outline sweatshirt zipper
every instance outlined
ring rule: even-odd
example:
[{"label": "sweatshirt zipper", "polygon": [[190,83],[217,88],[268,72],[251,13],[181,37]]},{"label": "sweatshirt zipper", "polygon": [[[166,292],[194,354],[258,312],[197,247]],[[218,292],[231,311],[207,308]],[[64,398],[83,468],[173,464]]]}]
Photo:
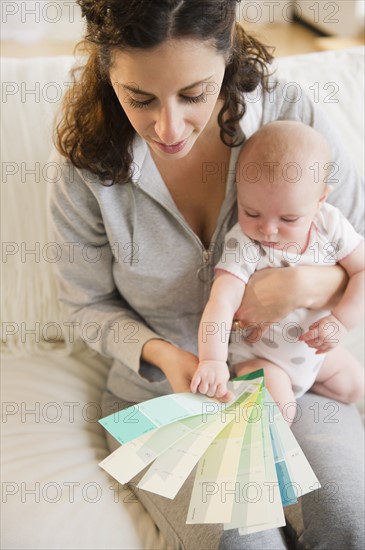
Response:
[{"label": "sweatshirt zipper", "polygon": [[212,282],[214,274],[211,271],[211,260],[214,254],[215,242],[215,238],[219,233],[225,221],[230,214],[231,211],[228,207],[226,213],[221,222],[219,227],[217,226],[212,238],[211,242],[208,248],[205,247],[202,242],[186,222],[183,217],[173,210],[162,201],[140,187],[140,190],[161,206],[174,217],[185,230],[193,239],[193,240],[198,246],[201,253],[202,263],[198,268],[197,275],[203,284],[203,294],[202,298],[205,305],[209,297]]}]

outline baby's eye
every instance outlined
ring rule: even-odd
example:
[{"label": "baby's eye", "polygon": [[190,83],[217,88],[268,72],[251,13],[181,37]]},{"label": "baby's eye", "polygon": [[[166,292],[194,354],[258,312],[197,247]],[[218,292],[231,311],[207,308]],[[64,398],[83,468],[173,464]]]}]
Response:
[{"label": "baby's eye", "polygon": [[288,218],[282,217],[281,220],[288,223],[295,222],[299,219],[299,217],[293,218]]},{"label": "baby's eye", "polygon": [[245,211],[245,215],[251,218],[258,218],[259,216],[259,214]]}]

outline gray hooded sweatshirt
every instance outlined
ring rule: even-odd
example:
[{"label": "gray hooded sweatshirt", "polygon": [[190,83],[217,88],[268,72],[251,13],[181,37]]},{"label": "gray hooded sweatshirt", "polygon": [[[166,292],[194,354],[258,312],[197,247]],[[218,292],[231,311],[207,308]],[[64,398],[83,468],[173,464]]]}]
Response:
[{"label": "gray hooded sweatshirt", "polygon": [[[232,149],[224,199],[210,247],[206,249],[176,207],[143,139],[136,135],[133,148],[134,177],[125,184],[105,186],[89,171],[75,168],[70,162],[54,150],[50,159],[62,174],[48,188],[49,240],[58,243],[62,251],[61,260],[54,264],[59,290],[59,298],[67,307],[69,318],[82,338],[97,352],[113,359],[108,379],[108,389],[117,396],[128,401],[137,402],[171,392],[171,387],[160,369],[141,361],[141,349],[150,338],[162,338],[196,354],[199,320],[208,298],[213,277],[213,267],[218,262],[226,233],[237,221],[235,169],[240,147]],[[241,128],[247,138],[261,126],[277,119],[298,120],[312,126],[324,135],[330,144],[337,171],[330,182],[334,189],[327,201],[338,207],[359,232],[363,233],[363,184],[327,115],[304,94],[298,99],[296,88],[290,95],[290,88],[281,82],[273,92],[247,94],[247,112],[241,122]]]}]

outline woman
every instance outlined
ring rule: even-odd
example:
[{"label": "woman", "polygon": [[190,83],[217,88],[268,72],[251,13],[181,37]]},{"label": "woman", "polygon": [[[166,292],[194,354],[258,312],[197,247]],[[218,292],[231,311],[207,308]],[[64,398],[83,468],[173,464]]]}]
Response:
[{"label": "woman", "polygon": [[[234,168],[243,141],[261,125],[278,118],[297,119],[319,128],[331,143],[340,181],[331,197],[359,231],[361,183],[342,150],[331,125],[306,97],[297,100],[279,83],[276,87],[268,75],[269,51],[235,24],[235,0],[162,0],[154,3],[147,0],[104,1],[78,0],[87,21],[86,64],[75,71],[75,83],[66,96],[56,132],[54,160],[62,167],[62,179],[52,188],[49,207],[52,238],[65,249],[57,268],[61,300],[69,307],[71,319],[92,348],[114,359],[103,403],[103,414],[162,394],[187,391],[197,364],[197,334],[200,317],[209,295],[213,266],[218,260],[225,234],[237,220]],[[193,477],[189,478],[174,502],[141,490],[136,494],[175,548],[288,548],[288,537],[308,547],[359,547],[361,532],[358,502],[354,507],[362,467],[357,446],[361,425],[353,408],[336,404],[335,424],[324,424],[321,413],[328,401],[308,393],[299,403],[303,415],[292,427],[324,489],[302,498],[302,507],[284,531],[276,530],[241,537],[236,529],[223,533],[221,525],[185,525]],[[312,268],[268,270],[254,276],[237,316],[243,326],[278,320],[297,307],[321,307],[335,302],[347,282],[341,268]],[[345,452],[353,458],[353,470],[338,479]],[[341,523],[345,510],[353,523]],[[315,405],[321,415],[315,424]],[[111,450],[116,443],[109,439]]]}]

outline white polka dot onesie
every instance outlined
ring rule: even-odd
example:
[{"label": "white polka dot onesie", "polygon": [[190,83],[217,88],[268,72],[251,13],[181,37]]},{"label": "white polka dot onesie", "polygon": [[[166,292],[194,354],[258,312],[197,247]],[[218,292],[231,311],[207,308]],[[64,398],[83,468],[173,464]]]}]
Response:
[{"label": "white polka dot onesie", "polygon": [[[335,264],[350,254],[358,245],[362,238],[337,208],[325,202],[312,224],[304,252],[295,242],[286,245],[283,250],[264,246],[244,235],[238,223],[227,233],[221,258],[214,269],[228,272],[247,283],[251,275],[257,270],[273,267],[308,265],[329,266]],[[290,377],[295,395],[299,397],[312,387],[326,354],[315,355],[315,351],[299,340],[299,336],[315,321],[329,314],[329,311],[313,311],[302,308],[293,312],[278,323],[274,323],[260,340],[258,327],[253,326],[250,334],[246,331],[232,332],[229,347],[229,362],[231,366],[246,360],[259,357],[269,360],[282,368]],[[337,326],[328,326],[327,338],[336,341]]]}]

